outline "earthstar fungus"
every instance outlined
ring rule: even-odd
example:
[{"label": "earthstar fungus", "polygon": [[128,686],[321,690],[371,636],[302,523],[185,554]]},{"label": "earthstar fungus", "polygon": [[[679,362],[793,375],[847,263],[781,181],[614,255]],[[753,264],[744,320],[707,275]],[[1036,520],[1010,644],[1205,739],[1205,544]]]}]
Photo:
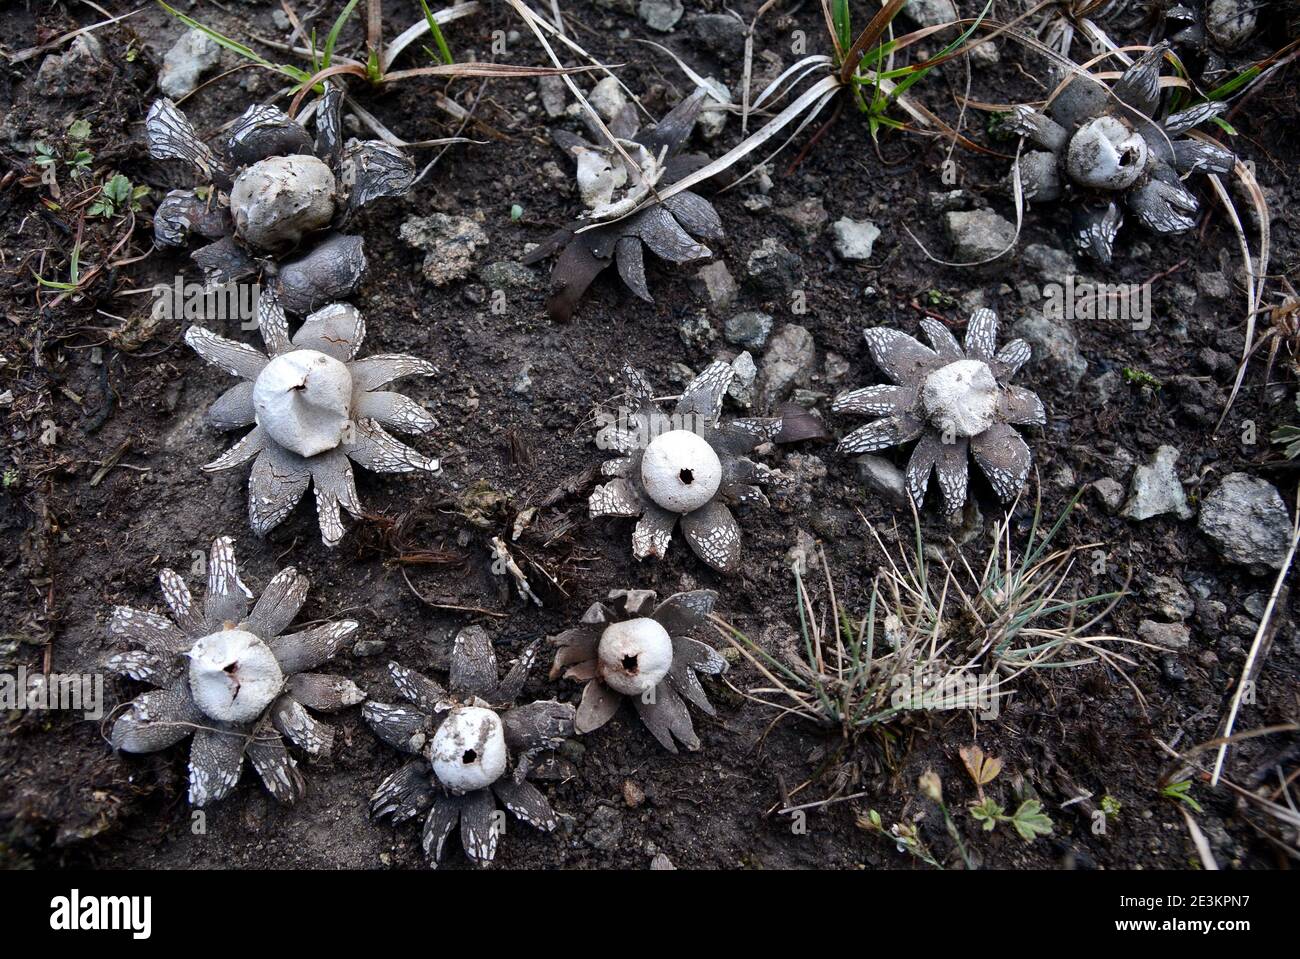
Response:
[{"label": "earthstar fungus", "polygon": [[727,503],[769,505],[760,485],[776,482],[775,473],[745,455],[761,444],[775,438],[782,426],[781,418],[747,418],[721,421],[722,401],[735,373],[730,363],[716,360],[687,385],[670,415],[656,404],[645,374],[627,365],[622,371],[630,407],[625,420],[602,428],[596,443],[621,455],[603,464],[601,473],[612,480],[596,488],[589,498],[589,515],[638,518],[632,537],[635,558],[664,557],[678,522],[691,549],[709,566],[722,573],[734,573],[740,564],[741,546],[740,529]]},{"label": "earthstar fungus", "polygon": [[998,318],[992,310],[978,309],[969,318],[963,347],[941,321],[926,317],[920,323],[932,346],[928,347],[901,331],[880,327],[863,330],[872,359],[893,384],[866,387],[842,393],[832,403],[832,412],[869,415],[880,418],[847,434],[838,445],[840,452],[862,454],[918,440],[906,468],[906,488],[919,508],[933,472],[937,477],[945,513],[961,510],[968,493],[968,456],[972,456],[1002,501],[1010,501],[1022,487],[1031,467],[1031,451],[1013,427],[1046,423],[1045,409],[1035,393],[1006,383],[1030,357],[1030,346],[1018,338],[997,349]]},{"label": "earthstar fungus", "polygon": [[448,688],[415,671],[390,662],[388,672],[408,705],[368,702],[363,708],[363,717],[383,742],[415,758],[384,779],[370,800],[371,815],[376,818],[390,816],[393,825],[423,815],[422,847],[432,867],[442,860],[446,841],[458,824],[465,855],[482,867],[494,859],[498,835],[495,823],[498,802],[522,821],[549,833],[558,823],[549,801],[529,780],[542,753],[558,746],[574,732],[574,707],[552,700],[514,706],[539,649],[537,642],[529,646],[501,679],[491,641],[482,626],[460,630],[452,645]]},{"label": "earthstar fungus", "polygon": [[167,98],[156,100],[148,112],[146,132],[150,155],[157,160],[183,160],[197,176],[199,187],[170,191],[157,208],[154,219],[155,242],[163,246],[185,246],[193,237],[210,241],[191,255],[212,281],[227,282],[266,272],[286,309],[300,315],[352,294],[367,268],[361,238],[340,233],[360,208],[380,196],[399,196],[408,192],[414,179],[414,163],[405,153],[382,141],[343,141],[341,120],[342,90],[328,83],[317,107],[315,140],[302,125],[273,105],[252,105],[236,120],[218,152],[204,143],[183,113]]},{"label": "earthstar fungus", "polygon": [[259,328],[270,356],[250,346],[223,338],[197,325],[186,332],[185,340],[206,361],[242,379],[222,395],[208,411],[208,422],[222,430],[253,426],[230,450],[202,468],[209,472],[227,470],[254,460],[249,487],[249,518],[254,531],[263,536],[285,519],[313,483],[323,542],[335,546],[344,534],[341,510],[359,518],[362,509],[355,486],[353,463],[381,473],[439,472],[439,460],[427,458],[394,438],[384,427],[416,434],[428,432],[437,424],[431,415],[411,398],[382,388],[399,377],[435,374],[435,367],[422,359],[397,353],[357,358],[366,331],[361,313],[349,304],[335,303],[309,314],[292,338],[275,293],[266,289],[258,298]]},{"label": "earthstar fungus", "polygon": [[574,725],[579,735],[600,728],[611,718],[624,698],[631,702],[646,727],[665,749],[676,754],[678,741],[689,750],[699,749],[700,742],[686,704],[690,703],[711,717],[716,714],[695,673],[717,675],[727,670],[727,663],[715,649],[689,635],[706,624],[718,596],[713,590],[677,593],[657,604],[654,590],[616,590],[609,592],[607,603],[594,603],[584,614],[581,624],[550,639],[557,649],[550,676],[586,682]]},{"label": "earthstar fungus", "polygon": [[131,753],[157,752],[191,736],[188,801],[197,808],[225,797],[237,786],[246,755],[274,799],[292,805],[304,792],[305,782],[283,740],[287,740],[313,758],[329,755],[335,733],[306,710],[333,712],[363,701],[364,695],[349,679],[312,671],[337,654],[358,623],[339,621],[296,632],[285,632],[305,601],[310,582],[292,567],[279,571],[256,602],[239,577],[231,539],[225,536],[213,542],[207,572],[207,595],[201,608],[194,600],[181,576],[167,568],[158,577],[173,618],[121,606],[113,610],[108,629],[109,637],[137,648],[110,656],[105,668],[157,687],[134,698],[114,723],[109,737],[114,748]]},{"label": "earthstar fungus", "polygon": [[1008,126],[1035,146],[1020,158],[1020,175],[1025,198],[1032,201],[1054,201],[1069,193],[1077,195],[1073,237],[1079,250],[1107,264],[1112,257],[1114,240],[1125,218],[1119,202],[1148,229],[1159,234],[1180,234],[1194,228],[1200,201],[1183,184],[1183,178],[1197,172],[1226,173],[1234,167],[1236,156],[1216,143],[1181,135],[1227,110],[1226,102],[1204,102],[1161,118],[1160,68],[1169,45],[1161,43],[1142,55],[1109,88],[1095,79],[1074,72],[1043,113],[1027,105],[1014,108]]},{"label": "earthstar fungus", "polygon": [[[679,264],[710,257],[712,252],[693,237],[714,240],[723,238],[722,220],[710,202],[688,189],[657,203],[656,187],[664,189],[708,163],[707,156],[680,153],[694,125],[708,92],[699,88],[649,130],[639,130],[635,106],[626,103],[619,114],[608,118],[607,126],[622,149],[622,154],[607,143],[600,146],[561,129],[552,131],[553,139],[576,161],[578,190],[587,208],[581,219],[550,236],[522,260],[528,265],[558,253],[551,277],[550,315],[556,320],[567,321],[595,277],[613,263],[625,285],[640,299],[653,303],[646,280],[643,247],[669,262]],[[635,169],[626,162],[624,154],[634,160]]]}]

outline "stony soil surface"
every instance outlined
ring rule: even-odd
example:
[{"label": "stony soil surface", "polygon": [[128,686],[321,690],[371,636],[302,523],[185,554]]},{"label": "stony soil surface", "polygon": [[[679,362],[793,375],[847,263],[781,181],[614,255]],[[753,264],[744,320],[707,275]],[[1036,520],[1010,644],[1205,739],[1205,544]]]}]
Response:
[{"label": "stony soil surface", "polygon": [[[651,306],[602,276],[566,326],[546,317],[546,268],[517,266],[525,251],[578,212],[568,161],[547,134],[557,124],[576,130],[552,83],[413,80],[381,90],[352,86],[356,100],[409,141],[455,134],[459,124],[434,105],[441,96],[474,111],[470,144],[451,147],[406,199],[378,201],[353,226],[365,239],[371,271],[356,300],[368,318],[367,351],[416,353],[438,364],[438,376],[405,386],[441,423],[415,446],[444,460],[440,478],[361,475],[360,492],[370,512],[333,552],[321,547],[314,511],[305,503],[264,541],[247,528],[245,469],[209,477],[198,469],[230,444],[202,415],[230,381],[183,345],[184,320],[151,320],[151,286],[197,275],[182,252],[152,249],[149,217],[158,196],[184,179],[147,159],[142,122],[181,26],[156,7],[94,32],[96,50],[65,63],[67,44],[20,56],[98,18],[87,6],[12,4],[0,22],[0,311],[0,469],[0,610],[6,666],[69,673],[95,671],[110,649],[104,628],[114,604],[161,610],[158,570],[189,571],[216,535],[234,536],[246,581],[256,590],[290,563],[313,580],[303,621],[348,616],[361,622],[357,643],[335,666],[380,700],[393,700],[388,659],[439,675],[457,629],[484,624],[503,658],[572,624],[611,588],[717,589],[721,616],[774,651],[799,629],[790,560],[812,558],[815,600],[824,600],[822,556],[844,608],[860,619],[883,555],[867,531],[875,523],[895,553],[909,549],[912,515],[879,487],[903,452],[864,467],[819,439],[774,446],[760,457],[791,480],[770,509],[739,509],[746,560],[737,577],[714,575],[677,539],[663,562],[634,562],[628,522],[588,519],[585,499],[604,454],[593,443],[597,413],[613,408],[622,363],[641,365],[665,395],[713,359],[749,351],[757,377],[726,415],[763,413],[790,399],[822,416],[833,436],[860,424],[828,412],[836,391],[880,381],[862,342],[867,325],[912,331],[929,314],[960,330],[973,307],[989,305],[1036,353],[1017,381],[1044,398],[1048,425],[1027,431],[1036,469],[1011,522],[1012,537],[1027,537],[1036,495],[1050,519],[1086,489],[1060,534],[1062,544],[1088,545],[1069,582],[1080,595],[1129,586],[1129,594],[1095,630],[1145,640],[1122,672],[1098,663],[1025,675],[995,721],[937,712],[867,732],[855,742],[744,699],[763,679],[742,661],[707,687],[718,717],[696,716],[700,751],[668,755],[629,712],[561,750],[565,773],[544,787],[562,822],[552,836],[512,822],[497,862],[508,868],[645,868],[661,854],[678,867],[916,868],[919,862],[855,823],[870,808],[888,825],[912,822],[940,862],[962,865],[937,809],[916,785],[928,768],[940,774],[974,860],[989,867],[1182,868],[1197,861],[1178,803],[1159,794],[1169,753],[1214,738],[1240,675],[1276,571],[1215,545],[1201,526],[1265,543],[1293,508],[1297,471],[1266,439],[1295,416],[1293,367],[1283,350],[1267,384],[1256,360],[1226,420],[1218,426],[1244,345],[1245,311],[1236,234],[1203,181],[1201,227],[1169,239],[1126,228],[1109,271],[1071,258],[1066,210],[1031,206],[1013,252],[983,268],[954,268],[926,256],[953,260],[951,225],[997,234],[1016,218],[1003,184],[1016,143],[992,137],[979,110],[960,116],[982,153],[920,134],[883,131],[876,146],[853,105],[829,109],[759,176],[714,197],[728,235],[706,268],[650,266]],[[366,799],[400,759],[375,739],[354,708],[337,716],[334,757],[303,765],[309,793],[295,809],[277,807],[252,774],[198,826],[185,801],[186,748],[142,756],[114,755],[100,724],[64,713],[9,711],[0,740],[0,858],[10,865],[134,867],[422,867],[418,828],[370,823]],[[571,33],[661,116],[693,86],[649,38],[738,91],[743,39],[718,2],[651,0],[566,2]],[[1297,74],[1293,66],[1253,93],[1233,115],[1232,147],[1252,162],[1272,213],[1271,273],[1295,275]],[[1045,66],[1019,43],[1001,40],[998,61],[947,66],[913,89],[931,109],[955,124],[968,81],[972,101],[1005,104],[1044,96]],[[79,186],[62,167],[59,205],[34,164],[38,142],[68,151],[67,129],[86,120],[95,183],[117,171],[152,191],[133,218],[68,218]],[[1252,806],[1196,780],[1197,819],[1221,865],[1268,869],[1283,861]],[[1152,324],[1044,318],[1044,287],[1070,275],[1152,285]],[[1266,661],[1238,731],[1295,722],[1300,709],[1295,605],[1284,599]],[[1005,827],[984,833],[962,808],[975,798],[957,751],[974,741],[1005,765],[989,792],[1007,806],[1038,796],[1056,828],[1029,844]],[[184,107],[204,134],[280,89],[281,79],[222,51]],[[457,59],[545,62],[502,3],[446,29]],[[190,13],[276,61],[286,56],[259,42],[290,35],[278,2],[197,2]],[[755,35],[757,73],[792,64],[797,30],[815,53],[827,45],[816,3],[765,16]],[[1295,732],[1254,738],[1231,751],[1226,773],[1248,790],[1296,770]],[[978,513],[957,527],[924,513],[927,539],[963,538],[972,565],[983,558],[998,502],[977,482]],[[544,605],[528,605],[490,565],[489,542],[518,531],[511,545]],[[400,226],[460,236],[463,269],[402,241]],[[855,796],[810,811],[805,832],[773,813],[786,793],[794,804]],[[91,277],[74,296],[35,280],[67,281],[74,245]],[[525,697],[577,699],[574,684],[548,682],[537,668]],[[717,156],[742,138],[736,116],[711,140],[692,144]],[[388,2],[389,36],[419,18],[418,3]],[[104,696],[112,706],[138,693],[138,684],[108,677]],[[362,48],[361,16],[340,34],[340,51]],[[1230,513],[1253,488],[1265,504],[1246,520]],[[309,23],[320,37],[343,4],[332,0]],[[1114,35],[1140,43],[1146,30],[1119,22]],[[167,90],[185,87],[184,63],[168,70]],[[208,320],[215,331],[252,342],[255,334]],[[1114,814],[1094,830],[1103,796]]]}]

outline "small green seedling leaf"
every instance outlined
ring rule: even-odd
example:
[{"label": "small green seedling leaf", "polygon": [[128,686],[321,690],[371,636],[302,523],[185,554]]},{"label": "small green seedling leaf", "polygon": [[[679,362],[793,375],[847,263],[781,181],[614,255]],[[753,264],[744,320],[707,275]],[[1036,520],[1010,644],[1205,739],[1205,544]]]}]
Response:
[{"label": "small green seedling leaf", "polygon": [[1004,817],[1004,808],[993,799],[989,798],[970,807],[970,813],[975,820],[980,823],[984,831],[991,832]]},{"label": "small green seedling leaf", "polygon": [[1165,798],[1171,799],[1185,804],[1198,814],[1204,811],[1202,805],[1189,793],[1193,782],[1189,779],[1170,783],[1161,789],[1161,795]]},{"label": "small green seedling leaf", "polygon": [[1031,842],[1040,835],[1050,835],[1054,829],[1052,821],[1041,809],[1041,802],[1031,799],[1024,802],[1010,819],[1011,824],[1025,841]]}]

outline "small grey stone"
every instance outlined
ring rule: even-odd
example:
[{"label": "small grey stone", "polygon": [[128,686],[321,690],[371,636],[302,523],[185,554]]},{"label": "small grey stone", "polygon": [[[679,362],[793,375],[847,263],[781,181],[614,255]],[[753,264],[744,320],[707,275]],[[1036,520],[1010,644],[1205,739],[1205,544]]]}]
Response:
[{"label": "small grey stone", "polygon": [[836,353],[829,351],[825,355],[823,375],[824,382],[829,386],[835,386],[845,381],[851,371],[851,365],[846,358]]},{"label": "small grey stone", "polygon": [[764,312],[751,311],[734,315],[725,321],[725,338],[730,343],[750,349],[763,349],[771,333],[774,321],[772,316]]},{"label": "small grey stone", "polygon": [[666,854],[662,852],[658,852],[652,858],[649,867],[651,871],[669,871],[677,868]]},{"label": "small grey stone", "polygon": [[1073,257],[1067,252],[1045,244],[1029,244],[1024,250],[1021,256],[1022,261],[1026,266],[1035,271],[1042,282],[1064,284],[1067,277],[1075,272],[1075,263]]},{"label": "small grey stone", "polygon": [[1231,299],[1232,291],[1229,282],[1221,271],[1207,271],[1205,272],[1197,272],[1195,276],[1195,285],[1199,294],[1210,299],[1225,301]]},{"label": "small grey stone", "polygon": [[1179,623],[1161,623],[1150,620],[1143,620],[1138,626],[1138,638],[1143,641],[1157,645],[1167,649],[1180,650],[1188,647],[1190,639],[1190,633],[1186,626]]},{"label": "small grey stone", "polygon": [[563,77],[556,75],[549,75],[538,78],[539,96],[544,110],[549,118],[554,119],[564,115],[568,106],[569,98],[568,88],[564,81]]},{"label": "small grey stone", "polygon": [[1228,633],[1244,639],[1252,639],[1258,630],[1258,621],[1248,616],[1238,614],[1230,617],[1227,624]]},{"label": "small grey stone", "polygon": [[728,57],[743,53],[744,48],[746,27],[737,17],[725,14],[703,14],[693,18],[690,23],[691,32],[701,46],[722,57]]},{"label": "small grey stone", "polygon": [[1092,487],[1110,514],[1116,512],[1123,502],[1124,490],[1121,484],[1113,479],[1106,477],[1093,482]]},{"label": "small grey stone", "polygon": [[777,399],[794,386],[808,386],[816,369],[815,345],[811,333],[804,327],[794,324],[786,324],[773,336],[763,359],[764,392],[769,399]]},{"label": "small grey stone", "polygon": [[1251,0],[1210,0],[1206,7],[1205,18],[1206,30],[1218,45],[1229,50],[1241,45],[1254,33],[1257,25],[1257,10],[1259,5]]},{"label": "small grey stone", "polygon": [[959,13],[953,0],[909,0],[901,12],[909,20],[921,27],[934,26],[951,23],[959,18]]},{"label": "small grey stone", "polygon": [[799,256],[788,249],[776,239],[771,237],[763,239],[751,252],[747,261],[747,275],[762,292],[775,295],[783,294],[792,290],[800,273],[802,264]]},{"label": "small grey stone", "polygon": [[717,313],[729,309],[736,297],[737,285],[725,263],[721,260],[714,260],[701,267],[689,284],[697,295],[703,295],[708,301],[711,309]]},{"label": "small grey stone", "polygon": [[377,656],[385,652],[387,648],[387,643],[385,640],[373,639],[365,639],[355,643],[352,650],[353,655],[359,657],[368,657]]},{"label": "small grey stone", "polygon": [[477,276],[489,290],[535,290],[540,288],[541,280],[535,271],[519,263],[511,261],[498,261],[485,265],[477,270]]},{"label": "small grey stone", "polygon": [[1268,602],[1268,595],[1261,592],[1256,592],[1251,594],[1244,599],[1242,604],[1245,611],[1257,620],[1262,619],[1266,610]]},{"label": "small grey stone", "polygon": [[880,229],[870,221],[864,220],[860,221],[845,217],[832,224],[832,244],[835,251],[841,258],[850,261],[860,261],[869,260],[872,255],[874,243],[881,233]]},{"label": "small grey stone", "polygon": [[1172,655],[1166,655],[1161,658],[1161,668],[1163,680],[1172,685],[1180,685],[1185,682],[1187,678],[1186,669],[1179,657]]},{"label": "small grey stone", "polygon": [[971,49],[969,54],[972,67],[996,65],[1000,60],[1000,53],[995,41],[990,40]]},{"label": "small grey stone", "polygon": [[1154,576],[1144,591],[1144,595],[1153,602],[1153,611],[1167,620],[1182,621],[1191,616],[1195,610],[1195,604],[1187,590],[1179,580],[1168,576]]},{"label": "small grey stone", "polygon": [[717,339],[718,333],[707,313],[701,312],[685,317],[680,323],[678,332],[683,343],[690,347],[705,348]]},{"label": "small grey stone", "polygon": [[1227,613],[1227,606],[1220,601],[1211,599],[1201,599],[1196,602],[1196,622],[1205,629],[1218,629]]},{"label": "small grey stone", "polygon": [[167,97],[179,99],[195,91],[202,74],[218,65],[221,51],[219,45],[206,34],[197,29],[190,29],[180,37],[166,53],[158,77],[159,88]]},{"label": "small grey stone", "polygon": [[703,139],[709,141],[716,139],[723,131],[730,115],[729,106],[731,102],[731,92],[717,77],[705,77],[705,87],[709,91],[698,115],[696,128]]},{"label": "small grey stone", "polygon": [[800,201],[792,205],[776,209],[775,214],[792,227],[805,242],[810,242],[820,235],[829,218],[820,196],[815,196]]},{"label": "small grey stone", "polygon": [[953,247],[953,256],[960,262],[980,262],[999,256],[1009,250],[1015,239],[1016,231],[1015,225],[991,210],[984,209],[968,212],[960,211],[945,213],[944,218],[944,228]]},{"label": "small grey stone", "polygon": [[806,576],[810,568],[817,568],[816,543],[815,537],[801,529],[795,529],[795,543],[785,552],[783,564],[793,570],[800,576]]},{"label": "small grey stone", "polygon": [[1015,335],[1027,341],[1032,349],[1031,363],[1068,390],[1075,390],[1086,371],[1088,364],[1079,351],[1077,338],[1066,320],[1052,320],[1036,312],[1025,315],[1013,325]]},{"label": "small grey stone", "polygon": [[1263,480],[1238,472],[1227,475],[1220,484],[1202,503],[1198,524],[1201,530],[1230,562],[1251,566],[1260,564],[1276,569],[1281,569],[1289,548],[1291,536],[1291,523],[1283,500],[1275,487]]},{"label": "small grey stone", "polygon": [[743,351],[731,363],[734,374],[726,394],[731,397],[743,408],[750,408],[753,404],[755,392],[754,388],[757,375],[757,367],[749,351]]},{"label": "small grey stone", "polygon": [[903,471],[886,458],[870,454],[866,454],[856,458],[855,462],[859,478],[867,488],[885,497],[896,505],[906,507],[909,499]]},{"label": "small grey stone", "polygon": [[601,804],[587,821],[587,828],[583,835],[583,839],[587,844],[600,851],[614,851],[622,839],[624,830],[622,812],[611,806]]},{"label": "small grey stone", "polygon": [[525,395],[531,392],[532,384],[530,373],[531,364],[525,361],[522,367],[512,382],[511,388],[514,393],[520,395]]},{"label": "small grey stone", "polygon": [[1086,386],[1086,390],[1094,406],[1099,408],[1107,406],[1112,400],[1120,388],[1122,382],[1119,374],[1113,370],[1109,370],[1089,382]]},{"label": "small grey stone", "polygon": [[638,16],[652,29],[663,33],[671,32],[684,14],[684,7],[681,0],[640,0],[637,10]]},{"label": "small grey stone", "polygon": [[1142,521],[1163,514],[1173,513],[1181,519],[1189,519],[1193,514],[1174,466],[1181,452],[1175,447],[1162,445],[1157,450],[1150,465],[1140,465],[1135,469],[1130,488],[1129,498],[1120,514],[1126,518]]},{"label": "small grey stone", "polygon": [[628,97],[616,77],[608,76],[600,80],[587,95],[587,100],[594,110],[607,122],[612,122],[628,104]]},{"label": "small grey stone", "polygon": [[487,235],[475,221],[465,217],[454,217],[441,213],[435,213],[428,216],[410,216],[402,224],[399,231],[400,238],[410,246],[426,252],[422,267],[422,275],[435,285],[440,286],[468,276],[474,265],[477,251],[489,242]]},{"label": "small grey stone", "polygon": [[104,63],[103,49],[99,41],[91,33],[83,33],[73,39],[64,53],[51,53],[42,60],[33,85],[37,92],[46,97],[80,96],[95,91],[96,79]]},{"label": "small grey stone", "polygon": [[967,191],[959,189],[949,191],[943,192],[930,192],[927,199],[928,205],[933,212],[942,213],[965,209],[972,205],[975,197]]}]

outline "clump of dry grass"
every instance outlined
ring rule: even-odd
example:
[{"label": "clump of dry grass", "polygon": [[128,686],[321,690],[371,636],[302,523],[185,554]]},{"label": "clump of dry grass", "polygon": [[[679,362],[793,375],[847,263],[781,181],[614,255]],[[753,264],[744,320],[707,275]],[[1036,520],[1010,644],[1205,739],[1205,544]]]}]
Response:
[{"label": "clump of dry grass", "polygon": [[1100,661],[1114,668],[1135,663],[1112,646],[1135,640],[1093,631],[1124,595],[1124,590],[1076,596],[1076,562],[1081,552],[1097,545],[1053,546],[1077,498],[1040,537],[1041,502],[1035,504],[1032,528],[1023,542],[1013,542],[1009,515],[995,524],[984,561],[973,566],[958,548],[952,561],[933,555],[924,544],[918,517],[912,549],[891,547],[869,523],[870,534],[886,558],[873,581],[866,612],[857,620],[841,604],[823,554],[825,599],[815,602],[799,570],[794,571],[799,623],[798,635],[770,650],[722,620],[714,618],[718,630],[765,681],[738,693],[777,711],[776,722],[790,715],[839,732],[850,741],[862,732],[919,711],[963,710],[991,719],[1017,680],[1027,671],[1078,666]]}]

